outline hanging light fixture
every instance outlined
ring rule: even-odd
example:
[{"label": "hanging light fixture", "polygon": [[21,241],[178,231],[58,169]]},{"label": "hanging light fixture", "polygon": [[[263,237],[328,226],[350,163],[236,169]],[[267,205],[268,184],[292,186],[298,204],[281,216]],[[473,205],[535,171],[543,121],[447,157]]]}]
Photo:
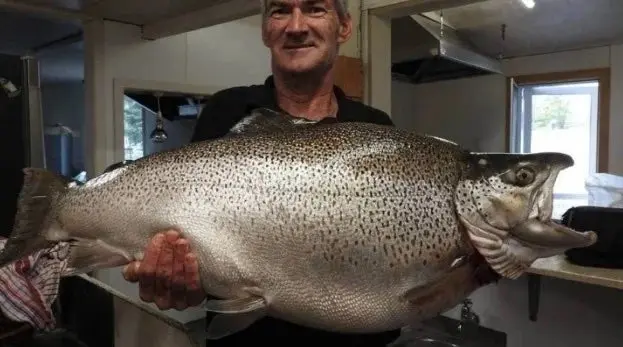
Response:
[{"label": "hanging light fixture", "polygon": [[160,99],[163,93],[155,93],[157,100],[157,117],[155,129],[151,132],[150,137],[151,140],[156,143],[161,143],[167,140],[168,135],[164,129],[164,120],[162,115],[160,103]]}]

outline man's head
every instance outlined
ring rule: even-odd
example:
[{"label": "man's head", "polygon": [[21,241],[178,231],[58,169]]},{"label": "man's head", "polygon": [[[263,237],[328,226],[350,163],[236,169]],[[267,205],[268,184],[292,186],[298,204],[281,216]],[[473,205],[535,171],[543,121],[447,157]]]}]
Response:
[{"label": "man's head", "polygon": [[352,20],[347,8],[347,0],[260,0],[262,4],[262,14],[263,18],[262,31],[263,42],[271,51],[273,67],[281,72],[292,74],[308,73],[312,71],[331,67],[338,54],[339,46],[350,38],[352,30]]}]

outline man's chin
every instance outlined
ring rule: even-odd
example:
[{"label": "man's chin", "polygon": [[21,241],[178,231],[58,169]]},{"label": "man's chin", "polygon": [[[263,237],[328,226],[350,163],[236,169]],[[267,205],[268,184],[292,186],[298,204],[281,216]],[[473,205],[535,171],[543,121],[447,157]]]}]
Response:
[{"label": "man's chin", "polygon": [[280,65],[280,70],[286,73],[293,74],[307,74],[315,72],[322,70],[323,65],[322,62],[300,62],[292,61],[287,64]]}]

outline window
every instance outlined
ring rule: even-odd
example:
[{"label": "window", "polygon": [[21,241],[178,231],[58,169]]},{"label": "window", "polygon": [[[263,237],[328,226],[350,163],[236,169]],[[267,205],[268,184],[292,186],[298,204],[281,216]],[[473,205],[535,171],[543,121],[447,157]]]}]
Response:
[{"label": "window", "polygon": [[574,206],[589,204],[585,181],[590,175],[607,169],[607,112],[603,104],[609,102],[607,79],[604,72],[600,70],[596,73],[591,71],[586,72],[563,74],[555,74],[547,76],[522,76],[511,79],[511,108],[509,146],[511,152],[522,153],[545,152],[549,151],[566,153],[574,158],[574,166],[562,171],[559,175],[554,188],[554,205],[553,218],[561,218],[564,212]]},{"label": "window", "polygon": [[124,96],[124,149],[125,151],[124,160],[135,160],[144,156],[144,123],[143,106],[131,98]]}]

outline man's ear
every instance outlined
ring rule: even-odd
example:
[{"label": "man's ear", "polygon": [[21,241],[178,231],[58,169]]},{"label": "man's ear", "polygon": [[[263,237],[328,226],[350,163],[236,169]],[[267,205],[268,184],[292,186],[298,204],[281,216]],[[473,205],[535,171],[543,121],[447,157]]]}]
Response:
[{"label": "man's ear", "polygon": [[342,44],[343,43],[349,40],[352,34],[352,20],[351,16],[348,12],[344,18],[340,20],[340,26],[338,36],[338,43]]},{"label": "man's ear", "polygon": [[266,28],[266,19],[262,17],[261,30],[262,41],[265,46],[268,47],[268,34]]}]

